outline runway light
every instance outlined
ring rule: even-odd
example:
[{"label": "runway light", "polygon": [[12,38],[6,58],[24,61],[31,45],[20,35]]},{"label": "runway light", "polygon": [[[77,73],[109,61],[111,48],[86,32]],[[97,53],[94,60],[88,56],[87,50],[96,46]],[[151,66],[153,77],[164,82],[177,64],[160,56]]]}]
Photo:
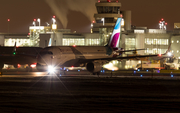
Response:
[{"label": "runway light", "polygon": [[20,64],[17,65],[19,69],[21,66]]},{"label": "runway light", "polygon": [[32,64],[31,63],[30,67],[35,68],[36,67],[36,63]]},{"label": "runway light", "polygon": [[77,71],[80,72],[80,70]]},{"label": "runway light", "polygon": [[143,75],[140,75],[140,77],[143,77]]},{"label": "runway light", "polygon": [[149,71],[147,70],[146,70],[147,72]]},{"label": "runway light", "polygon": [[175,76],[171,75],[172,78]]},{"label": "runway light", "polygon": [[137,70],[140,71],[140,69]]},{"label": "runway light", "polygon": [[172,53],[170,52],[167,53],[168,56],[172,56]]}]

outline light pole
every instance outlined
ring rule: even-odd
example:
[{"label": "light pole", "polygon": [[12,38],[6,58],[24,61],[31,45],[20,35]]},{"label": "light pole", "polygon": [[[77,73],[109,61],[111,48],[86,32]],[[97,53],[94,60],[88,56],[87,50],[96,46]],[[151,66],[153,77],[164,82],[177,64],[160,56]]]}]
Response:
[{"label": "light pole", "polygon": [[46,22],[47,26],[49,26],[49,24],[50,23]]},{"label": "light pole", "polygon": [[9,29],[10,19],[8,19],[8,32],[9,34]]},{"label": "light pole", "polygon": [[52,43],[54,45],[56,45],[55,35],[55,31],[57,28],[55,16],[53,16],[52,21],[53,21],[52,28],[53,32]]},{"label": "light pole", "polygon": [[39,27],[40,25],[40,17],[39,19],[38,17],[37,22],[39,22]]},{"label": "light pole", "polygon": [[33,24],[35,27],[36,25],[36,19],[34,19]]},{"label": "light pole", "polygon": [[55,18],[52,18],[53,23],[54,25],[56,21]]},{"label": "light pole", "polygon": [[39,24],[39,33],[40,31],[40,18],[38,18],[37,21]]},{"label": "light pole", "polygon": [[104,27],[105,20],[106,19],[102,18],[101,21],[103,21],[103,25]]}]

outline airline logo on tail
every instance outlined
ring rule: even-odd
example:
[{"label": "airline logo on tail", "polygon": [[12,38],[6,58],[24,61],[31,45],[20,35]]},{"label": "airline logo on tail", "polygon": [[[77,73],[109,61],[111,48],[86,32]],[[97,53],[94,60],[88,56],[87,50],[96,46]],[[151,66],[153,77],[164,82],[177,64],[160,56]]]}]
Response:
[{"label": "airline logo on tail", "polygon": [[114,48],[118,46],[120,38],[121,24],[122,18],[118,18],[115,26],[112,34],[108,45],[109,45],[109,46]]}]

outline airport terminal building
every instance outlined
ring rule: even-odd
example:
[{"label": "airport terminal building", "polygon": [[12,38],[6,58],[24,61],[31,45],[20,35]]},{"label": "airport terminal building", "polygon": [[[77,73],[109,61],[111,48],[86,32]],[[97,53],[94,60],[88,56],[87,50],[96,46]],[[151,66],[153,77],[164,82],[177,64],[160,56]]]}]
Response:
[{"label": "airport terminal building", "polygon": [[[0,46],[14,46],[14,43],[17,42],[17,46],[34,46],[38,47],[59,46],[69,46],[73,45],[86,46],[103,46],[107,44],[112,32],[117,19],[119,17],[123,18],[122,25],[122,31],[119,47],[126,49],[124,50],[140,49],[144,48],[147,50],[138,51],[138,54],[144,55],[145,54],[161,54],[165,53],[171,44],[171,50],[177,60],[180,59],[180,43],[179,45],[180,37],[180,31],[177,22],[173,31],[168,31],[162,28],[153,29],[149,29],[146,27],[139,27],[131,25],[131,11],[121,11],[121,3],[117,0],[97,0],[97,3],[95,4],[97,11],[94,15],[94,20],[91,25],[92,29],[91,29],[90,33],[79,33],[73,32],[69,29],[57,29],[56,23],[53,23],[52,26],[36,26],[34,25],[29,27],[29,34],[0,34]],[[118,62],[119,67],[123,67],[122,64],[126,68],[135,68],[136,65],[130,63],[124,62]],[[128,52],[124,54],[127,55],[132,54],[132,52]]]}]

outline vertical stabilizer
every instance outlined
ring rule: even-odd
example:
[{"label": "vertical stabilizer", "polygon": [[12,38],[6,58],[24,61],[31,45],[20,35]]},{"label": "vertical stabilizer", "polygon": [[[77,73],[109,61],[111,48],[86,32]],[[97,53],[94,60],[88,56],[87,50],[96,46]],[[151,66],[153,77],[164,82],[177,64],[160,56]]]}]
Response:
[{"label": "vertical stabilizer", "polygon": [[119,47],[118,46],[120,39],[121,28],[121,24],[122,18],[118,18],[114,28],[113,32],[109,41],[109,44],[108,45],[113,48]]}]

